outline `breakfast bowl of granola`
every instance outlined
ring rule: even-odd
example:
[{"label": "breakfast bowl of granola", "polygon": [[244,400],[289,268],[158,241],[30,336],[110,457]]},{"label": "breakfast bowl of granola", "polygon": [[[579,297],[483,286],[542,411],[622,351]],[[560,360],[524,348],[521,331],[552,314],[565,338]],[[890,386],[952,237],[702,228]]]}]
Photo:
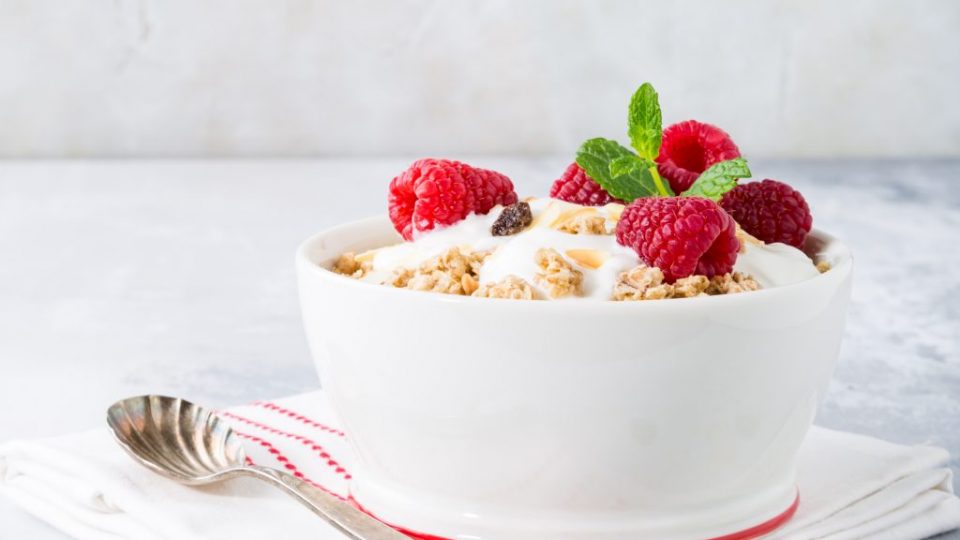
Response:
[{"label": "breakfast bowl of granola", "polygon": [[[497,539],[693,539],[754,537],[782,525],[798,507],[794,460],[836,363],[850,294],[852,261],[848,248],[828,234],[812,229],[809,209],[801,194],[780,181],[744,182],[751,174],[733,141],[716,127],[691,121],[666,128],[654,144],[631,136],[636,155],[603,139],[588,140],[545,197],[520,199],[506,175],[450,160],[421,159],[390,182],[387,215],[338,226],[311,237],[297,251],[297,270],[305,329],[326,396],[357,454],[350,495],[359,507],[415,537]],[[657,95],[644,84],[633,99],[648,108]],[[690,166],[691,136],[703,146],[698,167]]]}]

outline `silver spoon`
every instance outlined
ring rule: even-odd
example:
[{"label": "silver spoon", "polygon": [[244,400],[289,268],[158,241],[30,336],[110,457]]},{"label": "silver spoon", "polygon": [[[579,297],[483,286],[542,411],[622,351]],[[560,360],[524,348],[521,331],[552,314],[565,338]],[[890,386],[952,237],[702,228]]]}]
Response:
[{"label": "silver spoon", "polygon": [[188,485],[202,485],[242,476],[258,478],[281,488],[351,538],[357,540],[409,540],[407,537],[350,505],[294,476],[275,469],[247,464],[245,452],[238,437],[227,423],[212,412],[181,399],[152,395],[129,398],[118,402],[109,408],[107,416],[108,425],[120,446],[137,461],[156,473]]}]

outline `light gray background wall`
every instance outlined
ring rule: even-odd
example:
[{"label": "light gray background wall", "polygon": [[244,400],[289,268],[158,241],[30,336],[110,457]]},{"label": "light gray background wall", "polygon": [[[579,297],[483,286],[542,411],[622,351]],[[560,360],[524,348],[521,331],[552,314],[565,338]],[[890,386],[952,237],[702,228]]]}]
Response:
[{"label": "light gray background wall", "polygon": [[0,0],[0,157],[163,156],[241,156],[529,153],[570,153],[587,136],[621,134],[627,98],[640,81],[650,80],[659,88],[668,122],[691,117],[713,122],[729,130],[748,156],[960,156],[960,3],[952,0],[895,1],[763,0],[716,1],[438,0],[372,1],[312,0]]}]

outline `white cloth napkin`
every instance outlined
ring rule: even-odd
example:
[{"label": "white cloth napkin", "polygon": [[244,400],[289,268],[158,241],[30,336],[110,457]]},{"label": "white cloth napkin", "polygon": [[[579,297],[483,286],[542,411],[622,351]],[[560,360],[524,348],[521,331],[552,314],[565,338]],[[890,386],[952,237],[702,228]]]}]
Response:
[{"label": "white cloth napkin", "polygon": [[[242,479],[203,488],[185,487],[151,473],[124,454],[104,428],[96,431],[35,442],[13,442],[0,445],[0,494],[6,495],[33,514],[79,540],[156,539],[259,539],[277,537],[339,540],[343,536],[273,487]],[[949,457],[945,450],[926,446],[906,447],[858,435],[813,428],[800,451],[799,480],[801,503],[794,518],[770,538],[797,539],[922,539],[960,526],[960,500],[952,492],[951,471],[944,466]],[[222,411],[241,434],[253,463],[286,468],[337,494],[345,495],[353,454],[319,392],[272,402],[259,402]]]}]

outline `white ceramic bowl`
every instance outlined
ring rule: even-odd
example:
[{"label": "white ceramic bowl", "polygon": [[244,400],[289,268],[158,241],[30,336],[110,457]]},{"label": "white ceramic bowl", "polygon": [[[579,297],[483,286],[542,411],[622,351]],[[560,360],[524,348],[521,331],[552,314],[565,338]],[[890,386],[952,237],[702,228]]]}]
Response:
[{"label": "white ceramic bowl", "polygon": [[296,259],[305,329],[326,394],[359,457],[350,492],[362,507],[384,520],[421,533],[455,539],[683,539],[730,538],[759,525],[769,528],[789,516],[796,503],[795,454],[809,427],[838,355],[850,291],[852,261],[846,247],[822,232],[813,233],[807,247],[834,263],[831,271],[795,285],[735,295],[639,302],[489,300],[404,290],[355,281],[324,269],[343,251],[363,251],[399,240],[385,217],[334,227],[304,242]]}]

